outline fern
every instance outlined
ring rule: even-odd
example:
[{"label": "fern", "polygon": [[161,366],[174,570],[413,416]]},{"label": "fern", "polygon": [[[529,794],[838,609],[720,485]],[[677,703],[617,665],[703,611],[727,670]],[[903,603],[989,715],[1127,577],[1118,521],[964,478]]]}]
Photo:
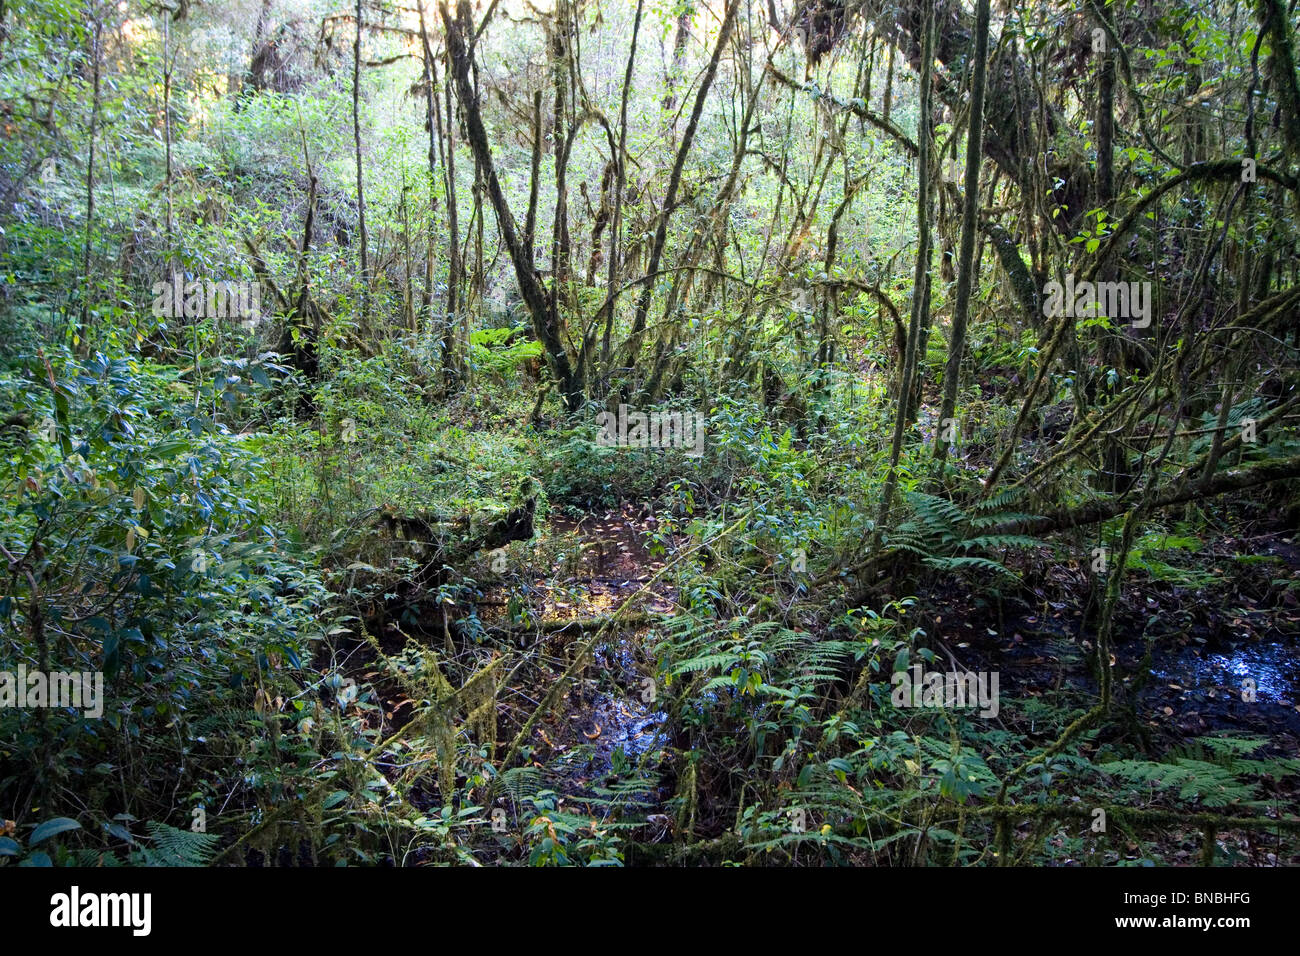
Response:
[{"label": "fern", "polygon": [[911,531],[918,534],[928,544],[935,547],[957,541],[963,527],[966,523],[966,516],[956,504],[946,499],[918,492],[912,492],[907,496],[915,515],[914,519],[900,526],[899,531]]},{"label": "fern", "polygon": [[1043,542],[1039,539],[1031,536],[1008,534],[993,534],[964,539],[961,543],[961,547],[965,550],[977,548],[989,550],[1004,550],[1014,548],[1028,548],[1041,546]]},{"label": "fern", "polygon": [[[981,568],[1005,575],[1012,575],[1004,565],[990,557],[960,554],[971,551],[999,552],[1014,548],[1039,547],[1043,542],[1032,536],[1012,534],[971,535],[972,531],[1028,516],[1005,512],[992,507],[988,502],[977,505],[975,516],[969,516],[956,504],[950,500],[914,491],[907,496],[913,510],[913,518],[899,525],[888,542],[895,548],[917,554],[930,566],[945,571],[975,568]],[[999,502],[1008,503],[1019,495],[1008,492],[998,496]]]},{"label": "fern", "polygon": [[1236,758],[1249,755],[1270,743],[1269,738],[1263,736],[1257,737],[1225,737],[1202,737],[1194,739],[1188,746],[1207,750],[1219,758]]},{"label": "fern", "polygon": [[169,867],[199,867],[207,865],[215,855],[219,835],[179,829],[163,823],[151,821],[145,825],[151,845],[131,854],[136,865]]},{"label": "fern", "polygon": [[924,563],[939,570],[948,571],[970,568],[981,568],[1014,578],[1015,574],[1000,563],[987,558],[976,556],[953,556],[951,557],[928,557],[924,559]]},{"label": "fern", "polygon": [[1238,780],[1232,770],[1215,764],[1183,758],[1173,763],[1127,760],[1106,764],[1103,769],[1108,773],[1132,783],[1177,790],[1179,799],[1199,802],[1210,808],[1219,808],[1247,801],[1252,797],[1252,787]]},{"label": "fern", "polygon": [[795,665],[802,674],[807,674],[818,680],[834,679],[849,657],[862,651],[862,645],[857,642],[835,640],[809,641]]},{"label": "fern", "polygon": [[1292,775],[1300,769],[1300,761],[1293,759],[1262,760],[1252,758],[1253,754],[1269,742],[1266,738],[1252,737],[1199,737],[1173,751],[1163,762],[1126,760],[1104,764],[1101,768],[1104,772],[1130,782],[1178,791],[1178,799],[1198,802],[1211,809],[1234,805],[1257,805],[1256,788],[1264,777]]},{"label": "fern", "polygon": [[499,784],[514,805],[518,805],[522,803],[526,796],[531,796],[546,786],[545,775],[535,767],[529,766],[523,766],[504,770],[499,777]]},{"label": "fern", "polygon": [[737,660],[737,656],[733,653],[713,653],[691,658],[676,664],[668,673],[673,676],[689,673],[709,670],[715,668],[725,668],[733,666]]},{"label": "fern", "polygon": [[1021,488],[1013,487],[1004,490],[979,502],[975,508],[976,512],[1001,512],[1009,505],[1023,497],[1025,491]]},{"label": "fern", "polygon": [[977,513],[970,518],[970,528],[975,529],[981,529],[1014,522],[1025,523],[1035,520],[1041,516],[1026,512],[1010,511],[998,511],[987,513]]}]

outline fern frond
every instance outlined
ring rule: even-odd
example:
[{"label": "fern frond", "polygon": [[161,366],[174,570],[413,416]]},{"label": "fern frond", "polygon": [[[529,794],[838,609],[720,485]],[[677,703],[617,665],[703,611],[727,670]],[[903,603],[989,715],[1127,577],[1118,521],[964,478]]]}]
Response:
[{"label": "fern frond", "polygon": [[503,771],[499,777],[499,784],[513,803],[518,804],[522,802],[526,796],[533,795],[546,786],[545,775],[537,767],[527,766],[521,766]]},{"label": "fern frond", "polygon": [[146,824],[150,846],[140,849],[138,862],[146,866],[187,867],[199,867],[207,865],[216,854],[218,835],[179,829],[160,822],[151,821]]},{"label": "fern frond", "polygon": [[1043,542],[1039,539],[1031,536],[1010,534],[993,534],[974,537],[963,540],[960,546],[967,551],[976,548],[992,550],[1002,550],[1016,548],[1029,548],[1042,546]]},{"label": "fern frond", "polygon": [[1132,783],[1158,787],[1168,790],[1177,789],[1179,799],[1198,802],[1209,808],[1219,808],[1250,800],[1253,795],[1252,785],[1239,779],[1233,769],[1204,761],[1180,758],[1172,763],[1130,760],[1115,761],[1102,766],[1103,771]]},{"label": "fern frond", "polygon": [[737,659],[734,653],[712,653],[688,659],[676,664],[667,672],[671,675],[676,676],[682,674],[733,666]]},{"label": "fern frond", "polygon": [[953,556],[951,557],[930,557],[924,559],[924,563],[939,570],[950,571],[965,568],[982,568],[1014,578],[1015,574],[1003,565],[990,559],[976,556]]}]

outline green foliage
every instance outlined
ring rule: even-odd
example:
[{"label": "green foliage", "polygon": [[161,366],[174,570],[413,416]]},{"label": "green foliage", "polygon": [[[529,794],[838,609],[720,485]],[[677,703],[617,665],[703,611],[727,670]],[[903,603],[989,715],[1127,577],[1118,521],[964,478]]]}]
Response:
[{"label": "green foliage", "polygon": [[[1217,580],[1218,575],[1194,566],[1192,562],[1199,558],[1203,544],[1200,539],[1191,535],[1170,534],[1152,531],[1133,542],[1128,555],[1127,566],[1144,572],[1154,580],[1167,582],[1185,587],[1207,587]],[[1172,563],[1166,560],[1166,556],[1176,556],[1180,552],[1188,552],[1183,560]]]},{"label": "green foliage", "polygon": [[1178,801],[1210,808],[1241,807],[1268,807],[1271,801],[1262,797],[1266,780],[1283,778],[1300,771],[1300,761],[1292,758],[1259,759],[1254,754],[1269,743],[1267,738],[1220,736],[1196,738],[1180,752],[1173,752],[1162,761],[1116,760],[1099,765],[1105,773],[1131,785],[1139,785],[1155,790],[1176,791]]},{"label": "green foliage", "polygon": [[1015,534],[977,534],[978,529],[1002,524],[1023,517],[1020,513],[1003,510],[1012,500],[984,503],[972,517],[951,500],[919,492],[910,492],[906,497],[914,516],[896,526],[888,541],[894,546],[922,557],[924,563],[940,571],[951,572],[977,568],[1013,579],[1015,575],[999,561],[985,556],[958,553],[978,550],[1001,554],[1008,550],[1041,547],[1043,542],[1031,536]]},{"label": "green foliage", "polygon": [[132,861],[135,865],[178,867],[196,867],[203,866],[210,862],[215,854],[219,836],[215,834],[178,829],[162,823],[151,822],[146,825],[150,845],[139,847],[138,854]]},{"label": "green foliage", "polygon": [[[72,708],[0,709],[0,800],[4,865],[205,865],[309,855],[315,862],[603,865],[679,852],[761,863],[901,864],[1176,860],[1158,840],[1130,855],[1051,816],[1053,808],[1121,800],[1180,810],[1278,807],[1295,766],[1260,739],[1217,737],[1166,747],[1124,669],[1140,636],[1157,655],[1169,586],[1285,628],[1299,590],[1288,547],[1234,558],[1263,594],[1228,595],[1205,555],[1245,550],[1295,517],[1294,482],[1285,476],[1224,497],[1187,490],[1300,453],[1287,400],[1296,390],[1292,205],[1296,106],[1279,70],[1280,35],[1201,3],[1141,19],[1112,9],[1123,46],[1111,199],[1094,209],[1104,167],[1095,58],[1079,57],[1066,5],[1011,11],[997,25],[1008,62],[989,82],[1014,115],[985,134],[999,172],[981,171],[975,301],[957,395],[964,437],[936,474],[933,409],[949,356],[957,189],[942,162],[961,153],[965,9],[949,8],[939,45],[949,82],[931,168],[916,168],[919,84],[909,68],[919,20],[904,8],[886,37],[870,5],[837,4],[844,26],[818,58],[796,23],[772,41],[767,72],[743,56],[765,11],[743,8],[711,90],[699,82],[709,48],[691,3],[648,3],[629,88],[621,89],[633,4],[560,4],[524,18],[486,17],[473,39],[478,103],[458,103],[441,65],[430,88],[417,44],[377,5],[354,92],[336,10],[207,4],[154,5],[16,1],[0,6],[0,558],[0,665],[103,673],[103,718]],[[1017,670],[998,720],[892,704],[890,675],[914,663],[959,667],[959,657]],[[591,418],[622,402],[708,414],[704,453],[603,447]],[[1037,285],[1072,273],[1152,282],[1152,325],[1132,328],[1122,315],[1041,316]],[[591,540],[544,530],[554,508],[604,523],[602,512],[643,513],[650,561],[619,537],[619,584],[568,574]],[[261,316],[159,315],[152,288],[173,276],[258,283]],[[532,275],[585,393],[560,400],[525,310],[515,287]],[[453,559],[449,546],[535,493],[538,539]],[[1077,573],[1094,524],[1110,544],[1128,512],[1140,518],[1114,589]],[[927,296],[915,395],[902,396],[898,330]],[[636,703],[623,685],[649,674],[662,697],[631,712],[641,733],[594,729],[593,715]],[[1099,616],[1121,677],[1096,725],[1073,725],[1095,703]],[[939,195],[932,261],[915,262],[920,179]],[[538,76],[572,88],[536,138],[529,127]],[[1019,812],[1007,861],[986,811],[994,799]],[[490,143],[475,156],[461,126],[480,109]],[[1016,531],[1041,512],[1061,522],[1048,541]],[[674,162],[697,90],[702,112],[690,149]],[[885,475],[898,477],[887,526],[878,526]],[[214,807],[210,835],[185,829],[194,809]],[[641,272],[660,227],[667,238],[654,275]],[[1235,156],[1259,159],[1259,182],[1239,178]],[[674,50],[664,70],[644,45]],[[1216,439],[1233,444],[1203,473]],[[513,217],[523,254],[501,235]],[[507,832],[485,825],[505,807]],[[629,609],[642,625],[608,624]]]},{"label": "green foliage", "polygon": [[542,354],[541,342],[516,338],[517,328],[490,328],[471,332],[468,360],[472,369],[479,373],[499,379],[516,372],[530,360],[539,358]]},{"label": "green foliage", "polygon": [[[93,814],[110,804],[142,816],[166,815],[174,808],[154,803],[150,785],[141,779],[125,807],[115,797],[123,748],[160,741],[191,754],[181,784],[208,786],[230,773],[229,755],[244,750],[245,717],[271,700],[298,698],[327,596],[318,573],[299,557],[285,535],[266,524],[259,511],[261,462],[224,429],[193,409],[175,377],[133,359],[98,356],[84,362],[58,354],[29,360],[0,377],[5,402],[38,424],[6,443],[5,505],[0,511],[0,542],[21,571],[9,577],[0,608],[7,626],[1,647],[6,665],[104,674],[103,720],[72,709],[51,711],[43,728],[27,710],[0,710],[0,736],[16,746],[17,772],[0,783],[20,803],[35,787],[47,793],[74,788]],[[280,763],[273,747],[254,752],[244,779],[255,782],[261,760]],[[267,712],[253,722],[269,731],[280,718]],[[156,768],[175,787],[174,770]]]}]

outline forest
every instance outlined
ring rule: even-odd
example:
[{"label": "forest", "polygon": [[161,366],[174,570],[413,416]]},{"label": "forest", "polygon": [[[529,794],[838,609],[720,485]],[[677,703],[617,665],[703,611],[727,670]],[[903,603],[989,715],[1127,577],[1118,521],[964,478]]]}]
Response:
[{"label": "forest", "polygon": [[1279,867],[1300,864],[1300,17],[1293,0],[89,0],[0,1],[0,867]]}]

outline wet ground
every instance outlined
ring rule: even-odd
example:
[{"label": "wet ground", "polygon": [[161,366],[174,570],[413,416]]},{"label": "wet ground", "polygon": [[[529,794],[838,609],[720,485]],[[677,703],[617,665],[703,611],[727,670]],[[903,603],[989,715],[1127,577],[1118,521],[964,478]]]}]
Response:
[{"label": "wet ground", "polygon": [[[482,592],[476,608],[483,629],[474,648],[461,636],[462,653],[479,654],[504,642],[525,650],[522,662],[498,697],[499,747],[504,745],[538,706],[600,622],[626,604],[638,623],[608,628],[593,647],[590,661],[533,731],[526,756],[566,808],[594,815],[616,789],[625,807],[659,814],[672,789],[666,755],[668,722],[653,680],[656,663],[647,645],[659,615],[672,615],[677,595],[667,581],[656,578],[665,560],[651,548],[656,525],[649,511],[627,505],[623,509],[572,519],[554,516],[525,551],[511,550],[506,572]],[[1116,621],[1114,657],[1117,696],[1149,730],[1154,756],[1193,737],[1218,732],[1261,734],[1269,738],[1269,755],[1300,754],[1300,609],[1279,597],[1273,583],[1300,572],[1289,560],[1300,555],[1289,538],[1276,545],[1283,555],[1253,578],[1246,575],[1232,582],[1232,600],[1148,581],[1136,573]],[[994,599],[970,587],[919,597],[918,606],[937,609],[919,622],[962,669],[1000,671],[1002,701],[1037,698],[1053,706],[1072,700],[1081,708],[1095,703],[1098,687],[1089,659],[1096,642],[1080,608],[1088,588],[1086,577],[1044,560],[1054,581],[1032,583],[1013,596]],[[1014,728],[1034,738],[1048,731],[1028,723]],[[1153,657],[1148,675],[1141,662],[1149,648]],[[1224,549],[1241,548],[1240,542],[1223,541]]]},{"label": "wet ground", "polygon": [[[1300,754],[1300,613],[1287,582],[1300,576],[1300,552],[1290,535],[1276,532],[1248,542],[1225,538],[1194,560],[1219,579],[1206,589],[1175,586],[1134,571],[1126,580],[1125,598],[1116,616],[1113,654],[1118,693],[1126,704],[1131,694],[1137,716],[1165,743],[1214,732],[1258,733],[1273,738],[1273,753]],[[1036,573],[1029,587],[1000,601],[969,594],[934,596],[929,602],[943,609],[922,624],[952,650],[964,668],[1000,670],[1002,699],[1074,692],[1090,703],[1099,690],[1090,659],[1097,635],[1080,608],[1090,585],[1084,572],[1035,556],[1032,561],[1050,570]],[[1241,564],[1232,556],[1254,550],[1262,562]],[[1150,674],[1144,674],[1143,657],[1151,652]]]},{"label": "wet ground", "polygon": [[[541,722],[536,737],[541,752],[563,770],[565,791],[580,797],[592,784],[643,776],[652,779],[658,752],[666,743],[663,734],[666,715],[660,708],[653,664],[643,643],[650,624],[610,627],[594,648],[593,659],[552,716]],[[654,518],[630,508],[590,515],[578,520],[552,516],[546,537],[556,554],[556,573],[548,578],[536,578],[530,590],[530,612],[536,620],[549,622],[600,620],[618,610],[631,597],[628,616],[671,614],[675,596],[669,584],[652,579],[665,566],[661,557],[650,554],[648,534],[654,529]],[[545,638],[552,661],[548,676],[553,680],[576,644],[588,637],[586,631],[577,627],[555,630]],[[486,599],[501,598],[505,588],[489,592]]]},{"label": "wet ground", "polygon": [[[1300,610],[1283,603],[1265,607],[1239,592],[1231,608],[1224,600],[1175,588],[1151,586],[1136,574],[1132,581],[1146,601],[1131,598],[1116,623],[1115,672],[1119,694],[1153,732],[1157,747],[1213,732],[1257,733],[1272,738],[1271,753],[1300,754]],[[1087,661],[1096,641],[1078,606],[1079,582],[1066,580],[1060,594],[1041,595],[1031,607],[1024,594],[997,607],[985,600],[947,593],[931,605],[943,609],[925,622],[927,632],[940,640],[963,668],[1000,670],[1002,698],[1052,698],[1074,694],[1083,705],[1094,702],[1098,683]],[[662,748],[665,716],[653,700],[653,664],[644,647],[648,626],[614,632],[595,650],[595,662],[539,735],[579,789],[592,781],[627,774],[648,751]],[[664,563],[648,547],[655,520],[629,507],[576,520],[551,519],[549,537],[562,543],[563,573],[536,582],[542,615],[581,620],[607,614],[648,583]],[[635,609],[670,614],[675,594],[659,581],[634,600]],[[1261,573],[1262,588],[1300,555],[1289,538],[1278,537],[1260,549],[1283,554],[1277,565]],[[1141,665],[1149,639],[1152,659],[1149,675]],[[1228,539],[1225,550],[1242,546]],[[1250,592],[1249,579],[1236,582]]]}]

